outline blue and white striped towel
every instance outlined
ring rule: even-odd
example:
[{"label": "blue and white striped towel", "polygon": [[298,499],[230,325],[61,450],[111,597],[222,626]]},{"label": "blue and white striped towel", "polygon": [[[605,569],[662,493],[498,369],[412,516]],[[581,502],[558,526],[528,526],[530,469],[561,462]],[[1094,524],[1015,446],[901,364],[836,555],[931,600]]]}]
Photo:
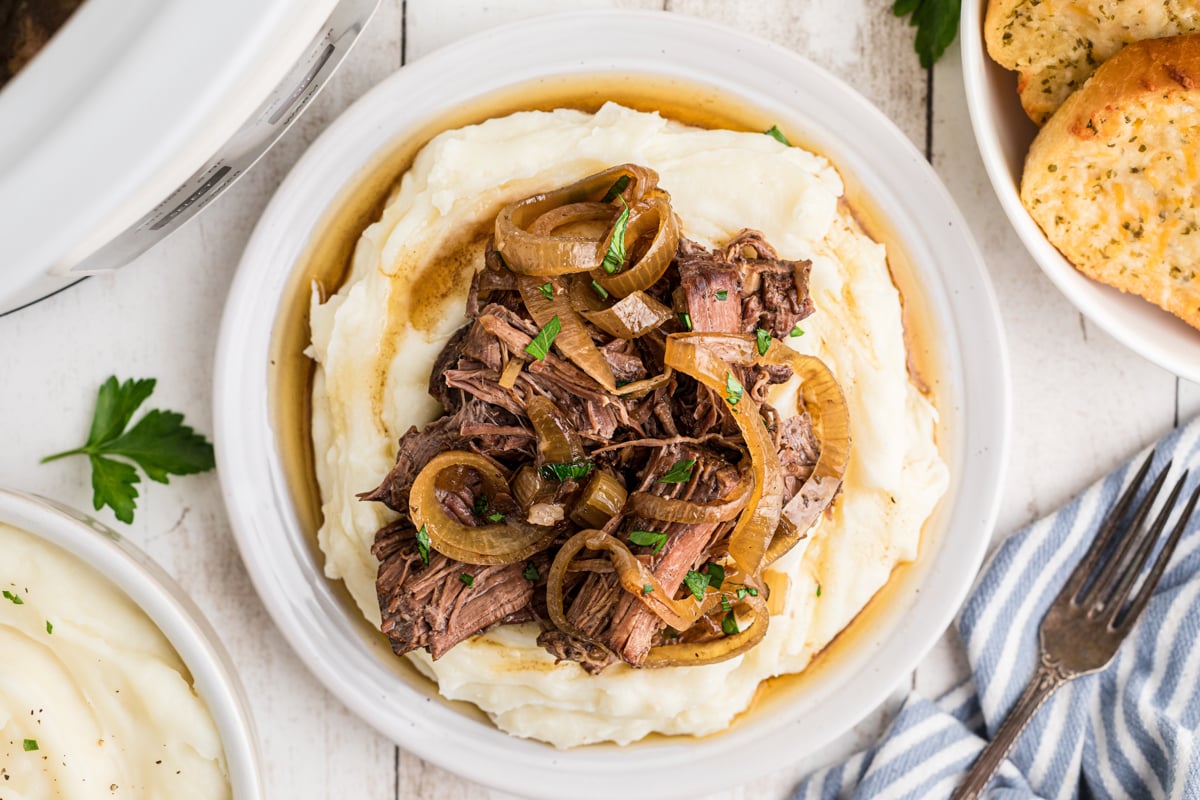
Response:
[{"label": "blue and white striped towel", "polygon": [[[1102,672],[1077,679],[1062,687],[1036,715],[984,796],[993,800],[1101,798],[1200,798],[1200,521],[1194,518],[1145,612],[1112,663]],[[877,746],[808,777],[797,789],[793,800],[863,798],[898,800],[947,798],[984,746],[983,735],[992,736],[1036,669],[1040,619],[1091,542],[1101,520],[1145,457],[1144,453],[1096,484],[1059,511],[1017,533],[1002,544],[980,576],[957,622],[974,678],[934,702],[912,695]],[[1199,419],[1165,437],[1158,445],[1152,475],[1174,458],[1171,479],[1190,468],[1189,490],[1200,472],[1200,423]]]}]

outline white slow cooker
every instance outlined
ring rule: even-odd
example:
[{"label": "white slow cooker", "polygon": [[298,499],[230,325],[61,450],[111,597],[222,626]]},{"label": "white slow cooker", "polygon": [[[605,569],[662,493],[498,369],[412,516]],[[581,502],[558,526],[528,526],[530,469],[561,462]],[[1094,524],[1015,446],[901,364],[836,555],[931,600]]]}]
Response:
[{"label": "white slow cooker", "polygon": [[0,92],[0,314],[10,312],[92,274],[121,267],[184,223],[242,175],[302,112],[347,53],[380,0],[86,0],[47,45]]}]

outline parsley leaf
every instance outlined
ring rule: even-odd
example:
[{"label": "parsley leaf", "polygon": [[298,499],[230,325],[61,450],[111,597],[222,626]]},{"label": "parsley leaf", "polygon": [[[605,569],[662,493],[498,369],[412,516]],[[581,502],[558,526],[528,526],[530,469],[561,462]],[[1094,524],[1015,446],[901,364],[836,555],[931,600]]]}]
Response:
[{"label": "parsley leaf", "polygon": [[3,590],[1,594],[6,599],[10,601],[15,605],[23,605],[24,603],[23,599],[18,595],[8,590]]},{"label": "parsley leaf", "polygon": [[684,582],[687,587],[695,598],[699,601],[703,601],[705,591],[710,579],[708,575],[689,570],[684,578]]},{"label": "parsley leaf", "polygon": [[690,480],[692,470],[696,462],[695,458],[676,461],[664,476],[660,478],[657,482],[662,483],[681,483]]},{"label": "parsley leaf", "polygon": [[590,461],[580,459],[570,462],[545,464],[539,468],[539,472],[543,478],[557,480],[561,482],[571,479],[586,477],[592,471],[594,464]]},{"label": "parsley leaf", "polygon": [[27,739],[29,738],[23,740],[23,750],[27,752],[39,751],[40,747],[38,741],[35,739]]},{"label": "parsley leaf", "polygon": [[561,321],[556,314],[538,333],[524,351],[538,360],[544,360],[548,353],[553,342],[561,330]]},{"label": "parsley leaf", "polygon": [[763,132],[766,135],[770,136],[786,146],[791,146],[789,141],[787,138],[778,127],[777,125],[773,125],[771,128]]},{"label": "parsley leaf", "polygon": [[725,301],[728,296],[728,290],[718,290],[715,294],[717,300],[721,301]]},{"label": "parsley leaf", "polygon": [[496,512],[487,515],[486,519],[493,523],[497,523],[502,521],[506,518],[504,513]]},{"label": "parsley leaf", "polygon": [[679,312],[678,317],[685,328],[689,331],[693,331],[693,323],[689,313],[685,312]]},{"label": "parsley leaf", "polygon": [[468,573],[461,573],[459,579],[464,585],[469,588],[474,588],[474,576]]},{"label": "parsley leaf", "polygon": [[816,587],[816,597],[820,597],[822,593],[822,588],[821,584],[818,583]]},{"label": "parsley leaf", "polygon": [[540,575],[535,565],[531,562],[528,562],[525,567],[522,574],[525,579],[533,583],[535,583],[540,580]]},{"label": "parsley leaf", "polygon": [[940,58],[956,36],[962,4],[957,0],[894,0],[893,13],[899,17],[910,16],[910,25],[918,27],[913,48],[918,54],[922,68],[929,68]]},{"label": "parsley leaf", "polygon": [[642,530],[634,530],[629,535],[629,541],[634,544],[644,546],[653,547],[654,552],[657,553],[661,551],[668,537],[666,533]]},{"label": "parsley leaf", "polygon": [[419,554],[424,564],[429,565],[430,541],[426,526],[423,524],[416,534],[416,540]]},{"label": "parsley leaf", "polygon": [[734,612],[730,610],[723,617],[721,626],[722,632],[726,635],[737,635],[740,631]]},{"label": "parsley leaf", "polygon": [[709,562],[707,569],[707,573],[709,577],[709,585],[715,589],[719,589],[724,581],[725,577],[725,571],[722,566],[713,562]]},{"label": "parsley leaf", "polygon": [[47,620],[45,622],[45,627],[47,634],[53,634],[53,625],[51,621]]},{"label": "parsley leaf", "polygon": [[736,406],[743,397],[744,391],[742,384],[734,377],[732,373],[727,373],[726,384],[726,400],[732,406]]},{"label": "parsley leaf", "polygon": [[93,504],[96,511],[108,505],[119,521],[132,523],[138,495],[135,485],[140,479],[136,469],[125,461],[114,460],[114,456],[133,462],[154,482],[168,483],[168,475],[187,475],[207,471],[215,466],[212,446],[204,436],[183,423],[183,415],[173,411],[149,410],[132,428],[128,427],[134,414],[152,392],[156,383],[155,379],[130,380],[120,383],[111,375],[99,390],[88,440],[81,447],[42,458],[42,463],[73,455],[88,455],[92,469]]},{"label": "parsley leaf", "polygon": [[483,494],[476,496],[473,502],[473,510],[476,516],[484,516],[487,514],[489,505],[487,497]]},{"label": "parsley leaf", "polygon": [[625,237],[630,214],[630,209],[622,196],[623,210],[616,220],[608,250],[602,262],[603,267],[607,273],[612,274],[620,271],[626,259]]},{"label": "parsley leaf", "polygon": [[642,588],[642,594],[647,595],[653,592],[655,590],[651,584],[645,584]]},{"label": "parsley leaf", "polygon": [[545,299],[552,300],[554,293],[553,285],[551,282],[547,282],[537,287],[539,291]]},{"label": "parsley leaf", "polygon": [[803,336],[805,332],[800,328],[798,324],[795,324],[792,328],[789,333],[789,337],[793,338]]},{"label": "parsley leaf", "polygon": [[623,175],[616,180],[603,197],[602,202],[607,203],[616,199],[625,189],[631,181],[631,175]]},{"label": "parsley leaf", "polygon": [[596,294],[600,297],[601,300],[607,300],[609,296],[608,291],[600,284],[596,280],[592,280],[591,285]]},{"label": "parsley leaf", "polygon": [[771,336],[769,332],[760,328],[756,328],[756,344],[759,355],[765,355],[770,347],[771,341]]}]

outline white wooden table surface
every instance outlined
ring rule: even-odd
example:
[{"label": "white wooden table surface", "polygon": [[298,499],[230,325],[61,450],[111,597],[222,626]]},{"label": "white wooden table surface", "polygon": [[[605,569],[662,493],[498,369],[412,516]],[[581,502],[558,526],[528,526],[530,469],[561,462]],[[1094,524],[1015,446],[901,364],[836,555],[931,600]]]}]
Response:
[{"label": "white wooden table surface", "polygon": [[[832,70],[873,101],[927,154],[959,203],[986,255],[1001,303],[1014,375],[1013,448],[996,537],[1048,512],[1140,447],[1200,411],[1200,389],[1144,361],[1083,319],[1038,270],[1011,231],[986,179],[970,130],[956,48],[931,71],[921,69],[912,50],[912,30],[890,14],[890,0],[489,0],[385,0],[363,39],[311,110],[257,168],[195,222],[116,275],[99,277],[0,321],[0,485],[47,494],[82,509],[91,507],[87,461],[78,458],[39,466],[40,456],[76,445],[86,437],[96,388],[109,375],[159,378],[152,406],[178,409],[199,429],[211,434],[211,382],[215,337],[228,284],[255,220],[290,166],[328,123],[364,91],[400,66],[468,33],[527,16],[569,8],[618,7],[650,8],[703,17],[774,40]],[[501,798],[502,794],[442,771],[400,750],[351,714],[313,678],[285,643],[253,591],[232,539],[215,473],[142,486],[136,521],[126,531],[189,590],[225,640],[250,696],[264,755],[266,780],[271,798]],[[713,798],[783,798],[804,771],[873,740],[911,686],[933,695],[960,679],[964,669],[949,634],[891,700],[848,735],[817,755],[780,766],[779,772]]]}]

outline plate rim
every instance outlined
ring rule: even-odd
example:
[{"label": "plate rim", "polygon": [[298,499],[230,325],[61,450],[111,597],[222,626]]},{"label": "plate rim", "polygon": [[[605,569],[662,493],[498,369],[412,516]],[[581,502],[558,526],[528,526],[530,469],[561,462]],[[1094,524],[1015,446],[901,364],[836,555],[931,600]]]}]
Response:
[{"label": "plate rim", "polygon": [[[966,286],[983,316],[973,318],[975,343],[984,352],[971,354],[988,362],[989,379],[972,381],[965,404],[987,411],[989,423],[959,445],[958,462],[991,482],[977,489],[969,512],[957,506],[947,512],[971,518],[965,522],[976,538],[959,537],[953,596],[922,618],[927,627],[913,632],[920,641],[902,647],[906,668],[889,678],[876,677],[871,688],[848,701],[852,718],[840,726],[839,735],[877,706],[938,639],[963,601],[983,558],[998,511],[1008,448],[1011,412],[1008,358],[997,302],[982,259],[960,212],[926,160],[892,122],[842,81],[796,53],[769,42],[709,22],[663,12],[605,10],[544,15],[488,30],[452,43],[387,77],[348,109],[310,147],[275,194],[252,235],[232,285],[220,332],[214,375],[214,421],[222,486],[238,546],[260,597],[294,649],[309,658],[308,641],[278,594],[278,579],[259,560],[255,538],[272,535],[274,522],[255,513],[289,515],[287,488],[276,475],[259,471],[258,480],[271,488],[273,501],[284,505],[267,509],[262,500],[244,497],[238,486],[254,483],[246,468],[253,459],[235,458],[233,441],[241,448],[253,438],[268,439],[270,417],[264,404],[266,391],[246,404],[246,382],[262,376],[249,364],[244,326],[252,313],[262,315],[262,288],[278,288],[280,275],[268,280],[262,265],[271,265],[285,277],[292,264],[280,267],[273,237],[285,235],[280,208],[317,172],[317,164],[337,149],[329,143],[371,118],[369,109],[406,81],[415,82],[465,52],[518,35],[564,33],[554,28],[608,24],[637,26],[641,36],[654,27],[674,36],[717,37],[741,58],[758,57],[817,78],[820,90],[836,92],[859,116],[885,132],[888,147],[901,154],[947,214],[939,222],[948,225],[955,242],[973,268]],[[353,690],[309,664],[321,682],[373,726],[414,753],[438,765],[500,789],[550,797],[569,789],[578,795],[581,774],[589,780],[584,794],[599,795],[636,779],[640,790],[675,794],[737,783],[743,776],[696,775],[689,783],[676,773],[653,784],[651,770],[637,771],[628,760],[636,749],[654,753],[658,761],[725,754],[744,738],[737,730],[704,739],[679,738],[674,745],[647,744],[615,749],[625,760],[620,774],[613,774],[611,759],[590,759],[590,747],[560,752],[539,743],[521,769],[539,768],[538,783],[529,782],[530,772],[513,773],[512,749],[529,747],[529,743],[492,729],[504,743],[473,741],[475,764],[464,765],[460,753],[446,750],[446,738],[419,719],[381,726],[377,716],[380,697]],[[787,763],[776,753],[755,756],[744,747],[737,753],[762,775]],[[827,725],[820,742],[785,748],[790,761],[834,739]],[[956,375],[973,375],[984,368],[958,356]],[[499,771],[465,772],[480,767],[479,757],[505,761]],[[548,782],[550,776],[568,777],[571,785]],[[340,185],[324,194],[327,201],[337,197]],[[789,719],[789,734],[804,736]],[[829,158],[841,170],[848,159]],[[579,765],[564,770],[563,761]],[[859,179],[863,171],[848,169]]]}]

